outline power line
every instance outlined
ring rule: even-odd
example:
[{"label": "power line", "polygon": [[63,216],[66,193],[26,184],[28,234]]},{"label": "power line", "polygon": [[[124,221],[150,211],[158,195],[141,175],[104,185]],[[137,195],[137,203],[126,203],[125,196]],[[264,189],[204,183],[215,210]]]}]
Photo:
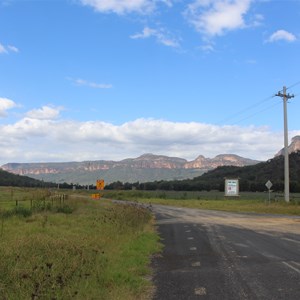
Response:
[{"label": "power line", "polygon": [[[262,105],[268,101],[276,97],[276,95],[272,95],[257,102],[233,114],[225,118],[218,122],[217,123],[217,124],[221,124],[225,122],[233,119],[244,114],[244,113],[249,112],[249,111]],[[249,119],[258,114],[268,110],[277,105],[279,104],[277,103],[268,106],[268,107],[251,114],[235,122],[232,122],[232,125],[237,124],[245,120]],[[286,88],[286,90],[290,89],[300,84],[300,81],[298,81]],[[284,91],[280,89],[279,93]]]},{"label": "power line", "polygon": [[233,119],[238,116],[243,114],[245,112],[250,111],[250,110],[259,106],[263,104],[271,99],[275,97],[275,95],[272,95],[251,105],[241,110],[218,122],[218,124],[222,123],[229,120]]},{"label": "power line", "polygon": [[[276,102],[271,105],[265,108],[250,115],[244,118],[230,124],[233,125],[238,124],[259,114],[268,110],[269,110],[274,107],[280,104],[280,102]],[[272,98],[275,97],[274,95]]]},{"label": "power line", "polygon": [[[300,84],[300,81],[297,82],[286,88],[287,91],[289,89]],[[282,90],[281,89],[281,91],[282,91]]]}]

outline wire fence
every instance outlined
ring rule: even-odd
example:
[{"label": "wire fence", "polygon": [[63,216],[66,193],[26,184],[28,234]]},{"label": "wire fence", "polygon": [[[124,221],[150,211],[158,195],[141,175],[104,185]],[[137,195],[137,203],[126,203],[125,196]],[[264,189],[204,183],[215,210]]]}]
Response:
[{"label": "wire fence", "polygon": [[0,200],[0,210],[3,211],[15,208],[19,208],[21,207],[26,208],[32,210],[36,209],[40,210],[53,208],[57,207],[61,207],[65,206],[68,199],[69,198],[67,194],[55,194],[47,193],[43,195],[38,193],[31,195],[25,195],[21,197],[18,194],[15,198],[13,195],[8,198],[10,199],[4,200]]}]

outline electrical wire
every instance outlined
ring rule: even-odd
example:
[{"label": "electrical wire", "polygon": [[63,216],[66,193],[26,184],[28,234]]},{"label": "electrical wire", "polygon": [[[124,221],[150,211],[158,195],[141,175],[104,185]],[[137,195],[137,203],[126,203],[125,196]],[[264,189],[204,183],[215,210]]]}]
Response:
[{"label": "electrical wire", "polygon": [[252,109],[257,107],[274,98],[275,96],[276,95],[272,95],[249,106],[244,109],[241,110],[222,120],[217,123],[218,124],[224,123],[224,122],[235,118],[235,117],[240,115]]},{"label": "electrical wire", "polygon": [[289,89],[296,86],[300,84],[300,81],[297,82],[286,88]]},{"label": "electrical wire", "polygon": [[240,123],[257,115],[263,112],[267,111],[276,106],[280,104],[280,102],[276,102],[271,105],[265,108],[250,115],[244,118],[239,120],[239,121],[234,122],[231,124],[229,125],[235,125]]},{"label": "electrical wire", "polygon": [[[250,106],[246,107],[246,108],[239,111],[218,122],[217,123],[217,124],[221,124],[225,122],[233,119],[244,114],[245,113],[262,105],[268,101],[276,97],[275,93],[274,95],[268,97],[255,103]],[[235,122],[230,123],[232,124],[232,125],[240,123],[245,120],[249,119],[258,114],[268,110],[280,103],[278,102],[277,104],[277,102],[263,109],[253,113]],[[300,81],[298,81],[286,88],[289,89],[290,89],[300,84]],[[284,90],[283,89],[279,91],[281,92]],[[295,97],[297,96],[296,94]]]}]

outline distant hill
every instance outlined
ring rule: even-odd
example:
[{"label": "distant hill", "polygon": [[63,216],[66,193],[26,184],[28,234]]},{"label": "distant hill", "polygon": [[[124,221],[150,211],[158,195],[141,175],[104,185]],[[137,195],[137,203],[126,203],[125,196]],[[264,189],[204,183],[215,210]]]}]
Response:
[{"label": "distant hill", "polygon": [[107,183],[118,181],[132,183],[137,181],[142,182],[161,180],[169,180],[176,179],[180,180],[189,178],[193,178],[219,166],[227,166],[231,165],[238,166],[252,165],[259,162],[231,154],[223,154],[211,159],[200,155],[194,161],[188,161],[181,158],[150,154],[145,154],[136,158],[130,158],[119,161],[107,161],[103,160],[78,162],[46,163],[9,163],[2,166],[3,169],[12,173],[22,175],[26,175],[34,178],[57,183],[63,182],[85,184],[94,184],[98,178],[104,178]]},{"label": "distant hill", "polygon": [[[207,172],[201,176],[180,181],[164,181],[144,183],[134,187],[141,189],[148,189],[155,190],[153,189],[176,190],[217,190],[224,191],[224,178],[239,178],[240,188],[241,191],[266,191],[265,183],[269,180],[273,183],[272,190],[277,191],[284,191],[284,156],[278,156],[273,159],[250,166],[239,167],[233,166],[223,166]],[[290,192],[300,192],[300,151],[291,153],[289,156],[290,174]]]},{"label": "distant hill", "polygon": [[[46,183],[44,182],[30,177],[13,174],[6,171],[0,169],[0,186],[7,186],[26,187],[44,187]],[[47,183],[47,186],[51,186],[51,184]]]}]

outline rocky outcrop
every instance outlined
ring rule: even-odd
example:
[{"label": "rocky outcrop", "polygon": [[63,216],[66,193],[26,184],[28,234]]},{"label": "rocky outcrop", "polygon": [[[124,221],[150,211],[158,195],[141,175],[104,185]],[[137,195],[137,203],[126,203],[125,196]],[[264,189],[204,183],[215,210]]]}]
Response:
[{"label": "rocky outcrop", "polygon": [[[300,136],[295,136],[294,138],[293,136],[291,143],[288,147],[288,150],[289,154],[290,154],[294,152],[300,151]],[[282,148],[275,156],[285,155],[284,154],[284,148]]]},{"label": "rocky outcrop", "polygon": [[201,155],[197,157],[194,161],[188,162],[184,165],[184,168],[194,168],[213,169],[220,166],[241,166],[252,165],[258,163],[258,161],[253,160],[241,157],[236,155],[230,154],[221,154],[223,155],[219,155],[214,158],[210,159],[211,158],[205,158],[205,157]]}]

